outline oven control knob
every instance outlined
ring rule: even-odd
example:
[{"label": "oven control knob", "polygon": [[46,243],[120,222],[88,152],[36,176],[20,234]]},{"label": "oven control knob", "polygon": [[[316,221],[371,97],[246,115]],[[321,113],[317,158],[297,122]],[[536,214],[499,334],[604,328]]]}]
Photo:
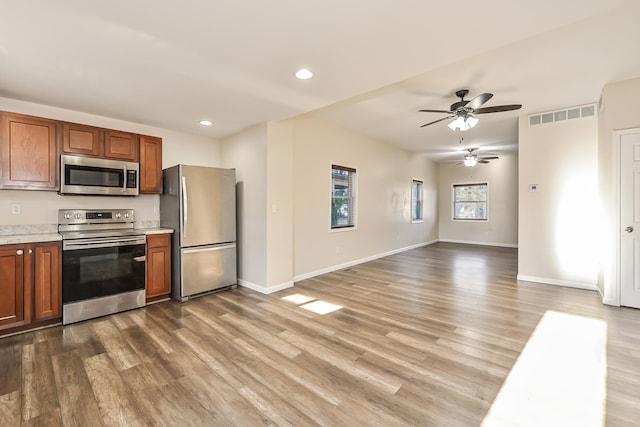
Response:
[{"label": "oven control knob", "polygon": [[75,219],[81,219],[82,215],[79,213],[75,213],[74,216]]},{"label": "oven control knob", "polygon": [[127,211],[125,214],[124,212],[124,217],[127,218],[129,217],[129,213]]},{"label": "oven control knob", "polygon": [[71,218],[71,214],[69,213],[65,213],[64,216],[64,218],[68,220],[69,219]]},{"label": "oven control knob", "polygon": [[116,219],[117,218],[120,218],[121,216],[121,212],[120,214],[119,212],[115,214]]}]

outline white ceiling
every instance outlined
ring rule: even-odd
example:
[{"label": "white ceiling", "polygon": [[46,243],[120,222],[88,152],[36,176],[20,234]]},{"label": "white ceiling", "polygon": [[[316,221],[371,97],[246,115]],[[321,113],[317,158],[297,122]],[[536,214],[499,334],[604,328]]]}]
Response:
[{"label": "white ceiling", "polygon": [[[428,0],[354,0],[292,1],[184,0],[180,2],[141,0],[87,1],[83,0],[0,0],[0,96],[33,102],[218,138],[229,136],[255,124],[308,113],[365,134],[438,159],[467,146],[491,147],[495,152],[517,147],[517,116],[597,101],[602,87],[609,82],[640,76],[640,2],[633,0],[538,0],[527,3],[505,0],[443,2]],[[441,117],[437,114],[416,112],[420,108],[445,109],[456,100],[452,93],[461,88],[471,89],[468,99],[484,91],[496,95],[484,106],[523,103],[521,111],[480,116],[479,126],[465,133],[464,145],[459,144],[459,135],[448,129],[445,121],[422,129],[418,126]],[[312,80],[298,81],[293,74],[300,67],[308,67],[316,74]],[[205,117],[215,123],[207,129],[197,123]]]}]

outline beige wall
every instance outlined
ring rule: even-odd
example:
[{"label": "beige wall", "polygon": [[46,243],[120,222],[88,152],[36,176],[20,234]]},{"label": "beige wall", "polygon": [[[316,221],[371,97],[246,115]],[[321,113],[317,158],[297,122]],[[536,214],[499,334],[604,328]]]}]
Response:
[{"label": "beige wall", "polygon": [[600,202],[602,207],[601,213],[603,222],[601,238],[602,242],[602,265],[598,279],[598,286],[603,295],[603,301],[608,304],[619,305],[618,287],[614,285],[615,241],[615,235],[620,232],[616,228],[616,217],[618,208],[614,202],[614,186],[613,131],[640,127],[640,78],[605,85],[602,94],[602,110],[599,117],[598,136],[598,165],[599,171],[598,178]]},{"label": "beige wall", "polygon": [[293,171],[293,121],[284,121],[279,123],[268,122],[267,175],[267,198],[266,202],[267,228],[267,278],[266,285],[270,290],[293,286],[293,184],[294,180]]},{"label": "beige wall", "polygon": [[[330,271],[368,259],[437,240],[438,236],[437,190],[438,186],[438,167],[425,158],[339,127],[308,117],[295,119],[293,126],[294,144],[294,270],[296,280]],[[330,232],[330,168],[332,163],[357,168],[357,229],[348,231]],[[413,178],[422,179],[424,183],[425,222],[412,224],[410,218],[411,184]]]},{"label": "beige wall", "polygon": [[[467,167],[453,163],[444,163],[440,165],[439,184],[439,240],[466,243],[512,247],[518,245],[518,156],[513,153],[508,154],[500,154],[500,159],[492,161],[488,164],[479,164],[473,167]],[[452,221],[453,212],[452,189],[453,184],[479,183],[487,181],[489,190],[488,222],[466,221]]]},{"label": "beige wall", "polygon": [[[599,259],[598,248],[599,209],[597,193],[598,159],[598,148],[597,137],[598,121],[596,117],[571,120],[529,127],[527,116],[520,118],[519,129],[519,215],[518,234],[519,238],[518,279],[591,289],[595,289]],[[529,192],[530,184],[538,184],[538,192]]]},{"label": "beige wall", "polygon": [[[0,98],[0,110],[78,123],[161,137],[163,138],[163,168],[180,163],[208,166],[220,166],[220,143],[215,139],[153,127],[125,121],[42,105],[4,98]],[[47,224],[52,225],[57,223],[57,209],[78,208],[132,208],[136,210],[136,221],[159,221],[159,195],[144,195],[136,197],[63,196],[53,192],[38,191],[0,190],[0,225]],[[12,215],[10,209],[11,203],[21,203],[22,215]]]},{"label": "beige wall", "polygon": [[237,191],[237,227],[238,249],[238,276],[240,284],[261,291],[267,283],[266,267],[267,263],[267,215],[266,209],[267,203],[267,145],[268,141],[267,124],[260,124],[233,136],[222,140],[221,153],[224,167],[236,169]]}]

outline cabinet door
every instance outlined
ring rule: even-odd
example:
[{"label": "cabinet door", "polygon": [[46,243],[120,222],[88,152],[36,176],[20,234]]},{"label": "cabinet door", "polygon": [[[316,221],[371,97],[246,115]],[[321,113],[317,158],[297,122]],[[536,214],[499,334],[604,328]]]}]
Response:
[{"label": "cabinet door", "polygon": [[136,162],[138,161],[138,136],[135,134],[112,130],[104,130],[104,157],[108,159],[122,160]]},{"label": "cabinet door", "polygon": [[32,245],[29,250],[33,250],[32,254],[34,267],[34,314],[35,320],[41,320],[55,318],[61,316],[61,307],[62,303],[61,294],[61,244],[58,242],[52,243]]},{"label": "cabinet door", "polygon": [[55,190],[59,188],[58,170],[57,122],[52,120],[4,112],[3,111],[0,123],[0,166],[1,170],[0,183],[1,188],[26,189]]},{"label": "cabinet door", "polygon": [[24,248],[21,246],[0,246],[0,330],[14,327],[24,325],[30,320],[29,299],[30,291],[25,299],[25,279],[24,275],[25,267],[25,261]]},{"label": "cabinet door", "polygon": [[160,138],[141,135],[139,139],[140,149],[140,185],[139,192],[145,194],[161,194],[162,190],[162,139]]},{"label": "cabinet door", "polygon": [[169,295],[171,291],[171,234],[161,234],[147,236],[146,276],[146,297],[148,301]]},{"label": "cabinet door", "polygon": [[63,123],[63,152],[71,154],[81,154],[94,157],[101,156],[103,144],[101,130],[100,128],[84,125],[72,123]]}]

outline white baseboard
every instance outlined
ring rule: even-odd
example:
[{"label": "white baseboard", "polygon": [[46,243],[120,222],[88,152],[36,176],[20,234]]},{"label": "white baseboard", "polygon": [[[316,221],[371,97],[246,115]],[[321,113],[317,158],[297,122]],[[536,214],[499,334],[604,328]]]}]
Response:
[{"label": "white baseboard", "polygon": [[258,292],[264,294],[269,294],[277,292],[294,286],[294,281],[290,281],[286,282],[273,286],[267,287],[263,286],[250,282],[238,278],[238,283],[239,285]]},{"label": "white baseboard", "polygon": [[477,241],[470,241],[450,239],[439,239],[439,242],[452,243],[466,244],[475,245],[487,246],[500,247],[514,248],[518,248],[518,244],[502,243],[481,242]]},{"label": "white baseboard", "polygon": [[295,282],[307,279],[331,272],[341,270],[356,265],[399,253],[409,250],[430,245],[438,242],[436,239],[431,241],[425,242],[397,249],[383,253],[374,255],[360,259],[337,265],[332,266],[311,272],[295,276],[294,279]]},{"label": "white baseboard", "polygon": [[522,281],[532,282],[552,285],[568,287],[587,290],[593,291],[597,291],[597,284],[595,283],[574,282],[570,281],[561,280],[546,278],[531,276],[517,274],[517,280]]}]

